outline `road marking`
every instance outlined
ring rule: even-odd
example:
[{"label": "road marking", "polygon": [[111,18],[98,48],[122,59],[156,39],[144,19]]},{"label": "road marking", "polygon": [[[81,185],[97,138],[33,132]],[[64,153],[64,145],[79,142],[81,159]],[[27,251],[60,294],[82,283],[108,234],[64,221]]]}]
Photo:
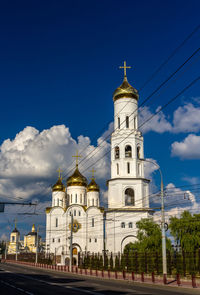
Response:
[{"label": "road marking", "polygon": [[4,284],[10,287],[18,290],[29,295],[34,295],[34,294],[24,290],[15,286],[11,284],[1,280],[0,282],[3,284]]}]

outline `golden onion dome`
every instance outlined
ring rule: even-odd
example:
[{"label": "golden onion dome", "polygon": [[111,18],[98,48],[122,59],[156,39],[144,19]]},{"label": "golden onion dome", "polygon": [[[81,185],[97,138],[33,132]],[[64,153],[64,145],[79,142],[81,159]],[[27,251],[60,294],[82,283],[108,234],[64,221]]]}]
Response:
[{"label": "golden onion dome", "polygon": [[87,192],[97,191],[98,193],[100,191],[99,187],[95,181],[93,177],[90,183],[87,187]]},{"label": "golden onion dome", "polygon": [[114,91],[113,96],[113,100],[115,101],[120,98],[132,98],[137,100],[139,99],[139,95],[137,90],[134,88],[128,83],[127,76],[124,76],[124,79],[122,84]]},{"label": "golden onion dome", "polygon": [[61,178],[59,177],[57,182],[52,186],[52,190],[53,192],[56,191],[63,191],[64,192],[65,191],[65,187],[62,182]]},{"label": "golden onion dome", "polygon": [[83,186],[87,187],[87,179],[82,175],[78,169],[78,165],[76,165],[76,168],[74,172],[67,180],[67,186]]}]

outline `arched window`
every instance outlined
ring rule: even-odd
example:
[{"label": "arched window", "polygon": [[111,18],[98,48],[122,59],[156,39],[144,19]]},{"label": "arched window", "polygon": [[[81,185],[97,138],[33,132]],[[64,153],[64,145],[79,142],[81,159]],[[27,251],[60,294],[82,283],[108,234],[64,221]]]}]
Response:
[{"label": "arched window", "polygon": [[126,145],[125,148],[125,157],[128,158],[132,157],[132,149],[130,145]]},{"label": "arched window", "polygon": [[60,238],[58,238],[58,243],[60,243]]},{"label": "arched window", "polygon": [[71,204],[72,202],[72,193],[71,195]]},{"label": "arched window", "polygon": [[92,199],[92,206],[94,206],[94,199]]},{"label": "arched window", "polygon": [[84,194],[84,203],[86,206],[86,194]]},{"label": "arched window", "polygon": [[116,164],[117,168],[117,175],[119,175],[119,164],[118,163]]},{"label": "arched window", "polygon": [[75,203],[77,203],[77,193],[75,196]]},{"label": "arched window", "polygon": [[96,205],[98,208],[98,198],[96,201]]},{"label": "arched window", "polygon": [[140,159],[140,146],[137,146],[137,158]]},{"label": "arched window", "polygon": [[57,206],[59,206],[59,199],[57,199]]},{"label": "arched window", "polygon": [[131,163],[127,162],[127,173],[130,174],[130,164]]},{"label": "arched window", "polygon": [[118,127],[120,130],[120,118],[118,116]]},{"label": "arched window", "polygon": [[133,206],[135,205],[134,190],[131,188],[127,188],[125,191],[125,206]]},{"label": "arched window", "polygon": [[119,146],[115,147],[115,159],[119,159],[120,153],[119,147],[117,147]]},{"label": "arched window", "polygon": [[80,202],[82,205],[82,194],[80,194]]},{"label": "arched window", "polygon": [[92,218],[92,227],[94,227],[94,218]]},{"label": "arched window", "polygon": [[74,216],[76,216],[76,210],[74,210]]},{"label": "arched window", "polygon": [[133,226],[132,222],[129,222],[129,228],[132,228]]},{"label": "arched window", "polygon": [[81,216],[81,212],[79,210],[79,216]]},{"label": "arched window", "polygon": [[129,116],[126,116],[126,128],[129,128]]},{"label": "arched window", "polygon": [[125,223],[123,221],[121,224],[121,228],[125,228]]}]

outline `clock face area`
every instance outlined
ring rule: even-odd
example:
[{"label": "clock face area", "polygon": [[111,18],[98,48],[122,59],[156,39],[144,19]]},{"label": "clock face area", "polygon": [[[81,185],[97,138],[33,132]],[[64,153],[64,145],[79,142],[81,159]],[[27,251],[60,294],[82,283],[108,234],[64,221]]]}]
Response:
[{"label": "clock face area", "polygon": [[70,231],[71,229],[71,225],[72,227],[72,230],[74,233],[79,232],[77,231],[81,228],[81,224],[77,222],[79,221],[76,220],[75,219],[72,226],[71,224],[70,222],[69,227]]}]

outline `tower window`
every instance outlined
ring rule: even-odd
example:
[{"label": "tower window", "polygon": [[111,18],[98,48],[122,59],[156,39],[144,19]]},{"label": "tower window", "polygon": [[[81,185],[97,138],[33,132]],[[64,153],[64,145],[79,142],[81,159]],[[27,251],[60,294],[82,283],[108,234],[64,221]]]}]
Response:
[{"label": "tower window", "polygon": [[130,145],[126,145],[125,148],[125,157],[128,158],[132,157],[132,149]]},{"label": "tower window", "polygon": [[115,147],[115,159],[119,159],[120,153],[119,147],[117,147],[119,146]]},{"label": "tower window", "polygon": [[60,243],[60,238],[58,238],[58,243]]},{"label": "tower window", "polygon": [[117,168],[117,175],[119,175],[119,164],[118,163],[116,164]]},{"label": "tower window", "polygon": [[86,206],[86,193],[84,196],[84,203]]},{"label": "tower window", "polygon": [[74,210],[74,216],[76,216],[76,210]]},{"label": "tower window", "polygon": [[52,240],[53,244],[55,241],[54,237]]},{"label": "tower window", "polygon": [[88,208],[90,205],[90,200],[88,200]]},{"label": "tower window", "polygon": [[81,216],[81,212],[79,210],[79,216]]},{"label": "tower window", "polygon": [[12,242],[16,241],[15,240],[15,237],[13,235],[12,237]]},{"label": "tower window", "polygon": [[72,193],[71,195],[71,204],[72,202]]},{"label": "tower window", "polygon": [[92,218],[92,227],[94,227],[94,218]]},{"label": "tower window", "polygon": [[127,188],[125,191],[125,206],[133,206],[135,205],[134,190],[131,188]]},{"label": "tower window", "polygon": [[126,128],[129,128],[129,116],[126,116]]},{"label": "tower window", "polygon": [[59,206],[59,199],[57,199],[57,206]]},{"label": "tower window", "polygon": [[133,226],[132,222],[129,222],[129,228],[132,228]]},{"label": "tower window", "polygon": [[92,199],[92,206],[94,206],[94,199]]},{"label": "tower window", "polygon": [[77,203],[77,193],[75,196],[75,203]]},{"label": "tower window", "polygon": [[125,223],[123,221],[121,224],[121,228],[125,228]]},{"label": "tower window", "polygon": [[131,163],[127,162],[127,173],[130,174],[130,164]]},{"label": "tower window", "polygon": [[97,238],[95,238],[95,244],[97,242]]},{"label": "tower window", "polygon": [[55,227],[58,227],[58,218],[56,218],[55,221]]},{"label": "tower window", "polygon": [[140,146],[137,146],[137,158],[140,159]]},{"label": "tower window", "polygon": [[96,205],[98,208],[98,198],[96,201]]},{"label": "tower window", "polygon": [[120,130],[120,118],[118,116],[118,127]]},{"label": "tower window", "polygon": [[82,194],[80,194],[80,202],[82,205]]},{"label": "tower window", "polygon": [[91,243],[91,238],[89,238],[89,242]]}]

